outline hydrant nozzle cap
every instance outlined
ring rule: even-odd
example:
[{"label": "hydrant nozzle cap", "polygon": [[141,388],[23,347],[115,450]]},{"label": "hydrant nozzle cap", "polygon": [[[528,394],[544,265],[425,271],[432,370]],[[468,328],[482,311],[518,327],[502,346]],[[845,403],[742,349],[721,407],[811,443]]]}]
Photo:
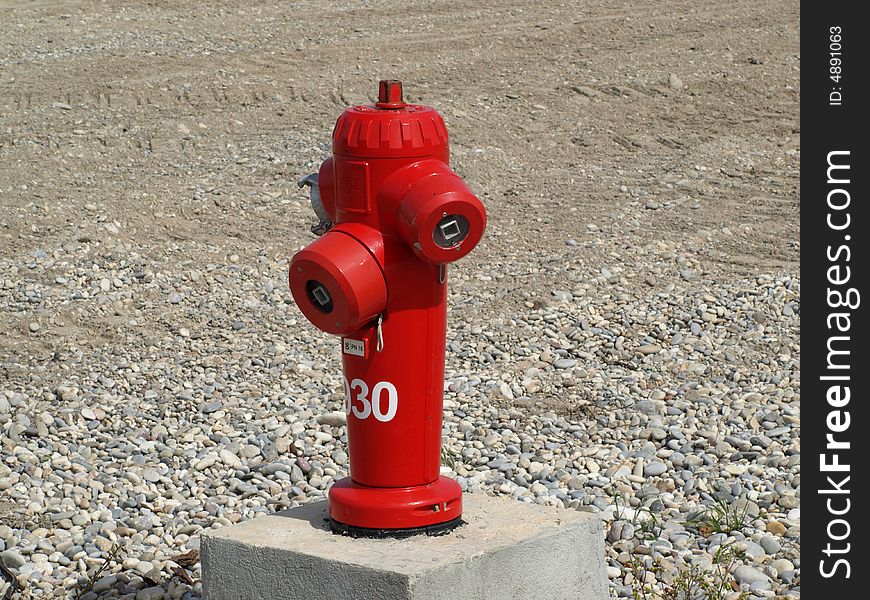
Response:
[{"label": "hydrant nozzle cap", "polygon": [[395,80],[381,80],[379,87],[378,101],[373,104],[349,107],[339,116],[333,131],[333,154],[361,158],[389,158],[440,157],[446,162],[448,154],[448,135],[442,118],[433,107],[403,102],[402,82]]},{"label": "hydrant nozzle cap", "polygon": [[381,80],[379,83],[379,92],[378,101],[375,105],[379,108],[390,109],[404,108],[406,104],[403,100],[402,85],[401,81],[395,80]]}]

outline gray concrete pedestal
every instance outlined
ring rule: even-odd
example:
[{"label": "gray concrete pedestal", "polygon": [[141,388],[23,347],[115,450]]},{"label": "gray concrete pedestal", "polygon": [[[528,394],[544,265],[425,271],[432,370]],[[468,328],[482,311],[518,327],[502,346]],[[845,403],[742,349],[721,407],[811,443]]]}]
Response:
[{"label": "gray concrete pedestal", "polygon": [[605,600],[608,596],[603,535],[600,519],[588,513],[546,507],[475,494],[463,496],[465,525],[442,537],[417,536],[400,540],[354,539],[331,534],[327,521],[327,503],[322,501],[203,534],[201,545],[205,600],[282,600],[286,599],[373,600],[496,600],[545,598],[549,600]]}]

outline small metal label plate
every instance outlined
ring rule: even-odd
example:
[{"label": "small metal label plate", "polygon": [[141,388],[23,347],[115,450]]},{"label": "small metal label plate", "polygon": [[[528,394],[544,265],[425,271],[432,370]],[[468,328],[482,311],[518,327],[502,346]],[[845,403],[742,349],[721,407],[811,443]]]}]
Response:
[{"label": "small metal label plate", "polygon": [[362,357],[366,357],[366,340],[356,340],[348,338],[342,338],[342,345],[343,353],[345,354]]}]

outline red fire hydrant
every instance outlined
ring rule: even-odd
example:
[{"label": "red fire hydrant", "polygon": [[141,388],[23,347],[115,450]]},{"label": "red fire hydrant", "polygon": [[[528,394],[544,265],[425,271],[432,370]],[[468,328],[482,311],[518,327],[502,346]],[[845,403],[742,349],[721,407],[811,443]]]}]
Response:
[{"label": "red fire hydrant", "polygon": [[487,221],[483,204],[448,166],[448,136],[442,117],[431,107],[404,103],[399,81],[381,81],[377,104],[348,108],[338,119],[333,132],[333,157],[323,162],[318,174],[299,181],[312,185],[312,203],[322,222],[311,230],[325,234],[292,257],[289,276],[291,291],[301,311],[319,329],[341,337],[351,476],[335,483],[328,494],[332,531],[357,536],[397,536],[448,531],[461,522],[462,503],[460,486],[452,479],[440,475],[442,413],[446,326],[447,265],[468,254],[481,239]]}]

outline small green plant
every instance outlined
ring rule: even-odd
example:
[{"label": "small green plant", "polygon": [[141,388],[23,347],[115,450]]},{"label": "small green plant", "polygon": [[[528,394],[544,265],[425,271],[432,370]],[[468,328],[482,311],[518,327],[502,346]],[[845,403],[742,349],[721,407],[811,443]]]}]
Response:
[{"label": "small green plant", "polygon": [[651,573],[656,574],[659,568],[656,564],[647,567],[642,555],[638,554],[633,549],[629,554],[628,569],[632,576],[631,587],[632,585],[632,600],[656,600],[657,592],[654,586],[647,582],[647,573]]},{"label": "small green plant", "polygon": [[[713,569],[706,569],[697,564],[679,566],[674,574],[672,569],[666,571],[661,562],[655,562],[647,568],[643,559],[632,551],[628,567],[633,576],[632,587],[632,600],[724,600],[739,587],[731,573],[740,556],[736,550],[729,546],[721,546],[713,558]],[[647,581],[647,573],[653,573],[662,585],[660,590]],[[738,596],[739,600],[746,600],[749,593],[743,592]],[[664,581],[672,573],[672,580],[669,585]]]},{"label": "small green plant", "polygon": [[441,465],[446,466],[450,468],[454,468],[457,462],[459,455],[449,449],[445,446],[442,446],[441,451]]},{"label": "small green plant", "polygon": [[112,547],[104,561],[91,575],[88,581],[79,593],[79,597],[85,595],[92,590],[94,585],[100,578],[105,569],[112,563],[116,561],[121,553],[122,547],[116,543]]},{"label": "small green plant", "polygon": [[687,522],[686,525],[697,527],[702,535],[708,536],[714,533],[723,533],[727,534],[743,528],[748,523],[748,503],[741,508],[734,508],[723,500],[711,506],[706,507],[704,512]]},{"label": "small green plant", "polygon": [[[614,519],[626,521],[634,527],[634,537],[628,548],[629,559],[625,566],[631,575],[632,600],[723,600],[739,588],[731,573],[742,554],[730,545],[721,545],[713,558],[712,570],[697,564],[674,566],[661,564],[661,558],[653,559],[649,554],[649,550],[642,552],[638,550],[638,544],[647,543],[660,538],[663,529],[657,515],[645,507],[634,509],[630,519],[626,500],[621,495],[614,498]],[[705,536],[715,532],[729,532],[743,527],[747,520],[746,510],[732,510],[724,501],[708,508],[697,518],[691,521]],[[748,598],[746,592],[737,596],[741,600]]]},{"label": "small green plant", "polygon": [[[635,536],[645,541],[650,541],[658,538],[662,530],[661,524],[658,519],[655,513],[646,507],[635,509],[630,519],[625,518],[627,513],[628,503],[622,495],[619,495],[614,498],[614,504],[615,508],[614,515],[614,519],[629,522],[633,527],[635,532]],[[624,507],[620,507],[620,500],[622,500]],[[640,515],[646,515],[643,519]]]}]

